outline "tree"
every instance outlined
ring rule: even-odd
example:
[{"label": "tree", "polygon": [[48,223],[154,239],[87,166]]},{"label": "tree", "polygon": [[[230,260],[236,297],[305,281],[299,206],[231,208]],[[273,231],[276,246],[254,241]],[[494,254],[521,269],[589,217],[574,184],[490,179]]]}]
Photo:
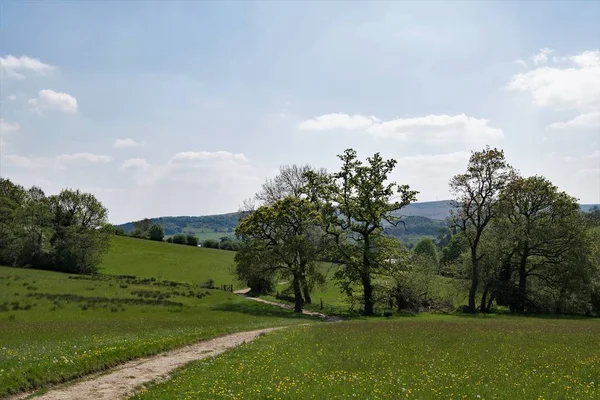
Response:
[{"label": "tree", "polygon": [[96,272],[102,256],[108,249],[112,230],[107,221],[108,212],[106,208],[91,194],[66,189],[59,194],[49,198],[49,204],[52,221],[53,232],[50,242],[52,246],[52,255],[53,269],[73,273],[89,273]]},{"label": "tree", "polygon": [[431,238],[426,237],[422,239],[417,243],[413,249],[414,253],[425,257],[430,260],[436,266],[436,270],[439,262],[439,256],[435,244]]},{"label": "tree", "polygon": [[[246,200],[239,212],[241,219],[255,210],[255,202],[261,205],[271,205],[280,200],[290,197],[301,198],[304,194],[305,188],[308,182],[308,174],[311,173],[320,176],[324,176],[327,172],[323,169],[317,169],[307,164],[299,166],[294,164],[281,166],[278,173],[274,178],[266,180],[259,191],[255,195],[253,200]],[[311,289],[308,282],[304,281],[301,284],[305,303],[310,304],[312,300],[310,295]]]},{"label": "tree", "polygon": [[172,237],[172,242],[176,244],[187,244],[187,236],[184,234],[177,234]]},{"label": "tree", "polygon": [[149,237],[151,240],[158,241],[163,241],[164,235],[165,237],[164,231],[162,226],[158,224],[152,224],[149,231]]},{"label": "tree", "polygon": [[186,237],[186,244],[192,246],[198,246],[199,242],[199,238],[194,235],[188,234]]},{"label": "tree", "polygon": [[256,277],[263,278],[275,274],[284,279],[291,278],[294,295],[294,312],[302,312],[304,300],[302,290],[302,282],[319,279],[319,272],[315,265],[327,247],[324,234],[320,229],[322,219],[315,204],[307,200],[290,196],[276,202],[269,206],[262,206],[242,220],[236,229],[236,234],[242,241],[242,247],[235,257],[239,277],[245,280]]},{"label": "tree", "polygon": [[586,263],[578,259],[590,251],[586,247],[587,227],[579,210],[579,205],[576,199],[563,192],[559,192],[557,187],[544,177],[534,176],[527,178],[517,178],[508,183],[500,195],[498,219],[495,227],[504,240],[495,242],[506,245],[501,253],[506,260],[502,277],[505,282],[515,273],[517,278],[517,286],[512,291],[510,285],[503,285],[513,293],[504,293],[508,304],[513,311],[524,312],[528,305],[529,279],[533,277],[543,285],[554,280],[560,276],[562,282],[577,280],[582,275],[577,273],[578,267]]},{"label": "tree", "polygon": [[454,208],[451,215],[453,226],[460,230],[468,242],[471,262],[471,283],[469,291],[468,304],[469,310],[474,313],[476,309],[476,296],[479,282],[480,262],[483,256],[480,251],[480,244],[483,235],[492,219],[496,216],[498,196],[515,173],[506,161],[502,150],[487,148],[482,151],[472,153],[465,173],[454,176],[450,182],[450,189],[455,194]]},{"label": "tree", "polygon": [[395,183],[388,183],[388,178],[397,163],[394,159],[384,160],[377,152],[373,157],[367,158],[367,165],[359,161],[355,150],[349,149],[338,156],[343,163],[340,171],[330,175],[325,174],[307,173],[309,183],[306,190],[308,198],[319,204],[326,226],[326,231],[333,237],[336,244],[336,257],[344,266],[336,272],[336,278],[348,295],[352,296],[352,285],[359,282],[363,288],[364,311],[366,315],[373,315],[374,309],[373,285],[372,280],[374,272],[381,266],[380,261],[386,259],[387,246],[378,245],[383,235],[383,221],[395,226],[401,220],[392,213],[397,211],[416,200],[417,191],[411,191],[408,185],[399,185]]},{"label": "tree", "polygon": [[148,218],[144,218],[144,219],[137,221],[134,222],[134,228],[142,232],[149,232],[150,229],[152,225],[152,221]]}]

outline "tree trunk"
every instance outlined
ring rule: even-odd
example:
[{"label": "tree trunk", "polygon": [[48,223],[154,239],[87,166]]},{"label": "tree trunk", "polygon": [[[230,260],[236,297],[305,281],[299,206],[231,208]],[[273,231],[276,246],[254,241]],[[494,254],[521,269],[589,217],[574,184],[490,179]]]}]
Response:
[{"label": "tree trunk", "polygon": [[370,272],[370,258],[369,260],[370,243],[368,233],[362,236],[364,240],[363,249],[363,270],[361,274],[360,274],[363,287],[364,301],[364,314],[367,316],[371,316],[374,314],[374,310],[373,289],[371,281]]},{"label": "tree trunk", "polygon": [[294,300],[294,312],[301,313],[303,308],[303,301],[301,287],[300,276],[294,273],[293,278]]},{"label": "tree trunk", "polygon": [[304,303],[307,304],[312,304],[312,300],[310,296],[310,291],[305,277],[303,277],[301,281],[302,291],[303,291]]},{"label": "tree trunk", "polygon": [[527,272],[526,267],[529,254],[528,244],[526,243],[523,251],[519,265],[519,275],[518,298],[516,310],[521,313],[525,311],[526,300],[527,294]]},{"label": "tree trunk", "polygon": [[374,312],[373,289],[370,277],[369,275],[363,275],[361,278],[363,286],[364,302],[364,314],[368,316],[373,316]]},{"label": "tree trunk", "polygon": [[480,305],[480,311],[483,313],[488,313],[487,300],[488,290],[488,286],[486,285],[483,292]]},{"label": "tree trunk", "polygon": [[491,294],[486,307],[487,308],[487,312],[490,312],[493,302],[495,297],[493,293]]},{"label": "tree trunk", "polygon": [[476,253],[477,252],[472,250],[471,253],[472,269],[471,280],[471,284],[469,292],[468,307],[470,312],[474,314],[476,311],[476,296],[478,284],[478,261]]}]

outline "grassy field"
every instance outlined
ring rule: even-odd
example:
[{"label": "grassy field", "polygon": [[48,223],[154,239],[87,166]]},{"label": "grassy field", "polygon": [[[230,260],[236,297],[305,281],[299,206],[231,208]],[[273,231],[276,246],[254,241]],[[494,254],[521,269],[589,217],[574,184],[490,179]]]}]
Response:
[{"label": "grassy field", "polygon": [[490,317],[486,318],[423,316],[386,321],[356,321],[301,327],[274,333],[215,358],[191,364],[177,372],[171,381],[145,389],[133,398],[137,400],[162,399],[337,399],[347,398],[374,399],[408,398],[430,399],[600,399],[600,320],[523,318],[519,317]]},{"label": "grassy field", "polygon": [[123,274],[134,275],[139,277],[195,283],[201,283],[213,278],[216,285],[227,284],[233,284],[236,289],[240,285],[232,276],[230,269],[233,265],[234,252],[222,250],[195,247],[119,236],[115,236],[112,240],[112,245],[101,266],[101,273],[119,275]]},{"label": "grassy field", "polygon": [[[73,379],[91,372],[103,370],[130,359],[148,355],[186,344],[232,332],[305,322],[307,318],[299,318],[287,310],[245,300],[226,292],[202,289],[196,285],[154,282],[149,280],[103,276],[92,278],[45,271],[0,267],[0,397],[12,393]],[[137,266],[134,262],[131,269],[114,266],[113,273],[130,273]],[[196,279],[201,280],[213,275],[199,270]],[[191,247],[182,251],[195,251],[199,254],[213,254]],[[124,239],[141,243],[137,248],[143,250],[146,240]],[[164,277],[174,278],[179,276],[174,272]],[[118,239],[117,244],[127,243]],[[180,249],[184,246],[169,245]]]}]

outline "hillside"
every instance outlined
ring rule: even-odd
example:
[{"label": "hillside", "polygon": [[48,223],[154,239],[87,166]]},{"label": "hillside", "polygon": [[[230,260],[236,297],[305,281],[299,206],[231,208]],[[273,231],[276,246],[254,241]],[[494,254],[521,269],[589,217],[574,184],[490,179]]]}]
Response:
[{"label": "hillside", "polygon": [[234,252],[159,242],[119,236],[113,236],[110,250],[104,258],[101,267],[101,273],[113,275],[133,275],[143,278],[152,278],[196,284],[202,283],[212,279],[217,286],[224,284],[233,284],[235,288],[237,284],[229,271],[233,264]]},{"label": "hillside", "polygon": [[[174,216],[151,218],[152,223],[156,223],[162,225],[166,235],[173,235],[179,233],[189,233],[194,234],[202,240],[208,239],[219,238],[223,236],[231,236],[238,222],[238,217],[237,213],[228,213],[226,214],[199,216]],[[398,215],[416,217],[425,217],[413,220],[406,219],[407,226],[412,225],[412,232],[421,231],[420,225],[424,223],[429,226],[440,224],[433,222],[425,220],[444,220],[449,214],[450,206],[448,200],[441,201],[414,203],[402,209],[402,212]],[[126,233],[131,232],[134,228],[133,221],[115,226],[123,228]],[[435,235],[436,229],[430,230],[421,234]],[[393,230],[397,232],[401,230]]]},{"label": "hillside", "polygon": [[[238,214],[234,212],[225,214],[201,216],[184,216],[151,218],[152,222],[162,225],[167,236],[179,233],[194,234],[202,240],[211,239],[218,239],[223,236],[232,236],[238,221]],[[450,214],[451,207],[449,199],[438,201],[412,203],[396,214],[404,217],[406,228],[401,225],[396,228],[386,228],[389,234],[399,237],[414,236],[436,236],[439,228],[444,226],[443,222]],[[123,228],[126,234],[134,229],[133,221],[115,226]],[[598,205],[588,204],[581,204],[581,210],[585,212]]]}]

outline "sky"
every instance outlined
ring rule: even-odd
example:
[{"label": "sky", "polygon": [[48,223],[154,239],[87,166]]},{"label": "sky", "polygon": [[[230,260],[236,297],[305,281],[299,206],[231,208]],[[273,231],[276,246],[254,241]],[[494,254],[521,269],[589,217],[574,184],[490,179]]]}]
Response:
[{"label": "sky", "polygon": [[600,1],[363,2],[353,1],[276,2],[142,1],[0,1],[0,175],[27,187],[37,185],[52,195],[67,187],[94,193],[108,209],[111,223],[119,223],[149,217],[233,212],[284,164],[306,164],[334,171],[340,167],[337,155],[352,147],[363,160],[377,152],[399,161],[391,179],[419,191],[418,202],[450,199],[448,182],[452,176],[465,171],[470,153],[488,145],[504,149],[508,161],[525,176],[542,175],[583,203],[600,203]]}]

